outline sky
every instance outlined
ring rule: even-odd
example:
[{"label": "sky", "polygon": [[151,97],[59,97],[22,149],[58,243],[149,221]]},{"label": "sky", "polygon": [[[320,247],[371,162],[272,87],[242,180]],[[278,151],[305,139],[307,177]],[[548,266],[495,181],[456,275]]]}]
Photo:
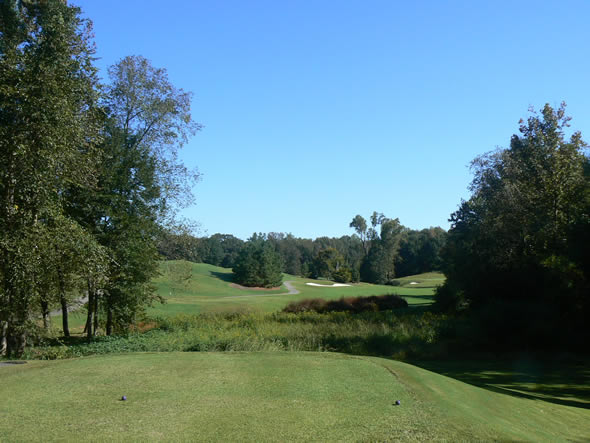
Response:
[{"label": "sky", "polygon": [[283,232],[306,238],[351,236],[350,222],[357,213],[367,218],[376,210],[414,230],[437,226],[449,229],[448,219],[462,200],[469,198],[470,160],[490,150],[508,147],[511,135],[518,132],[518,119],[528,117],[528,109],[566,102],[572,130],[580,130],[590,142],[590,25],[590,1],[404,1],[290,0],[250,1],[72,0],[94,24],[98,68],[105,79],[107,67],[130,55],[143,55],[156,67],[166,69],[172,85],[193,93],[192,117],[204,126],[181,151],[183,162],[203,175],[194,189],[196,204],[181,211],[181,215],[200,224],[199,236],[225,232],[246,240],[253,232]]}]

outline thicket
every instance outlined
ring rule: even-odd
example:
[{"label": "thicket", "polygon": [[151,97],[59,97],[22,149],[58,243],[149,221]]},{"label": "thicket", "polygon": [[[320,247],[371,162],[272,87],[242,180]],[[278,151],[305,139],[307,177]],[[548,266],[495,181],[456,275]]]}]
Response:
[{"label": "thicket", "polygon": [[405,308],[409,307],[407,301],[403,298],[396,294],[390,294],[388,295],[362,297],[343,297],[337,300],[328,300],[319,298],[309,299],[289,303],[282,311],[288,313],[296,313],[313,311],[318,313],[341,312],[359,313],[368,311],[373,312]]}]

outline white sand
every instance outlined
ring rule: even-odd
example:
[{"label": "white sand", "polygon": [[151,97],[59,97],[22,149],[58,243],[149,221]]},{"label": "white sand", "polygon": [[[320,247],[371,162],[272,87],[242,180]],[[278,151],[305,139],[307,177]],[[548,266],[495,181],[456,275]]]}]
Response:
[{"label": "white sand", "polygon": [[411,282],[408,284],[412,285],[416,285],[420,283],[416,282]]},{"label": "white sand", "polygon": [[345,287],[352,286],[348,284],[336,283],[335,283],[331,285],[327,285],[314,283],[308,282],[306,285],[318,287],[328,287],[326,288],[334,287]]}]

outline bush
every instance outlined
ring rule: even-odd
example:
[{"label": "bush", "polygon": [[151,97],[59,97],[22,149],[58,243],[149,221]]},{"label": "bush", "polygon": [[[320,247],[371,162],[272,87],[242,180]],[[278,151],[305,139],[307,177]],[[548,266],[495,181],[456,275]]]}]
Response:
[{"label": "bush", "polygon": [[347,283],[352,281],[352,274],[350,270],[350,269],[343,267],[338,270],[339,271],[333,271],[332,276],[333,280],[340,283]]},{"label": "bush", "polygon": [[404,308],[408,307],[408,302],[397,294],[390,294],[388,295],[361,297],[344,297],[337,300],[309,299],[291,303],[284,308],[282,312],[292,313],[296,313],[312,311],[320,313],[335,312],[347,312],[356,313],[369,311],[374,312]]}]

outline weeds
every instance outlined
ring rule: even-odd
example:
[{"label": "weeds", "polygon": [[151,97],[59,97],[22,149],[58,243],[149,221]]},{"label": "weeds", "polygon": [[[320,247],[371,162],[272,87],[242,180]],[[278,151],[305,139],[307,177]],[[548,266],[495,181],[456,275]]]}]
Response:
[{"label": "weeds", "polygon": [[403,312],[383,311],[373,312],[367,311],[356,314],[345,312],[331,312],[327,313],[305,312],[298,314],[284,312],[270,313],[246,313],[183,315],[171,318],[146,319],[152,328],[145,332],[135,332],[125,336],[96,337],[91,343],[86,343],[83,339],[60,342],[56,340],[27,349],[25,359],[58,359],[108,353],[180,351],[194,352],[241,351],[332,351],[354,354],[401,358],[409,358],[419,356],[431,356],[439,352],[436,343],[441,331],[445,331],[447,319],[442,314],[422,313],[409,309]]}]

